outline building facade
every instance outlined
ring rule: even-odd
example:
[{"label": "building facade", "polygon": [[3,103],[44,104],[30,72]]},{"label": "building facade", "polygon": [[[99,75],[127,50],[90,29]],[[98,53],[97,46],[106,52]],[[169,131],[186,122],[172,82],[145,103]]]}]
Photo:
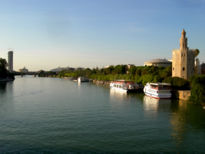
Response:
[{"label": "building facade", "polygon": [[146,62],[144,62],[144,66],[153,66],[162,67],[166,67],[171,66],[172,62],[167,60],[168,59],[154,59]]},{"label": "building facade", "polygon": [[9,51],[8,54],[8,70],[11,72],[13,72],[13,51]]},{"label": "building facade", "polygon": [[198,54],[199,54],[199,50],[197,49],[189,49],[188,47],[186,33],[183,29],[180,40],[180,49],[174,50],[172,52],[172,77],[178,77],[186,79],[188,79],[195,74],[196,70],[195,65],[195,59]]},{"label": "building facade", "polygon": [[20,74],[21,73],[28,73],[30,71],[25,67],[21,69],[19,69]]}]

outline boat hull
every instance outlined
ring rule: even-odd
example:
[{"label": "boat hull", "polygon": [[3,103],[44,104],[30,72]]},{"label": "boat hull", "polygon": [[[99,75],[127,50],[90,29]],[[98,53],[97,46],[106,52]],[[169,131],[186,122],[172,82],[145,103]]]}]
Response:
[{"label": "boat hull", "polygon": [[170,94],[164,95],[160,95],[152,94],[145,92],[145,95],[156,99],[170,99],[171,98],[171,94],[169,95]]},{"label": "boat hull", "polygon": [[145,95],[158,99],[170,99],[172,97],[171,90],[159,90],[158,88],[158,90],[151,88],[149,84],[144,87],[144,91]]},{"label": "boat hull", "polygon": [[120,92],[127,93],[129,91],[127,90],[122,88],[112,87],[111,88],[112,90]]},{"label": "boat hull", "polygon": [[120,80],[118,81],[114,81],[110,83],[110,88],[116,91],[124,92],[128,93],[137,92],[139,90],[139,86],[133,82],[132,81],[128,81]]}]

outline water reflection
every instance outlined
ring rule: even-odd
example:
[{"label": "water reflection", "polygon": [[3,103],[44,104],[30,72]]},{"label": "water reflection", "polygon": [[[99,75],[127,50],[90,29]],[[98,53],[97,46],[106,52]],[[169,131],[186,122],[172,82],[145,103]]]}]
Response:
[{"label": "water reflection", "polygon": [[121,91],[114,89],[111,88],[110,91],[110,99],[114,99],[115,100],[116,99],[122,101],[127,99],[127,92],[123,91]]},{"label": "water reflection", "polygon": [[0,83],[0,115],[4,114],[2,115],[4,115],[8,113],[8,114],[13,112],[13,102],[12,104],[13,100],[13,82],[8,82],[6,83]]},{"label": "water reflection", "polygon": [[[161,118],[166,114],[163,113],[169,113],[166,115],[169,120],[170,118],[170,124],[171,128],[170,135],[174,141],[178,150],[183,150],[181,147],[186,144],[187,138],[187,136],[191,133],[189,132],[194,132],[195,137],[196,135],[201,136],[201,135],[205,137],[205,109],[204,111],[201,105],[196,105],[192,102],[179,100],[161,100],[156,99],[146,96],[144,96],[143,101],[143,107],[146,114],[150,117]],[[201,142],[195,140],[194,142],[200,146]]]},{"label": "water reflection", "polygon": [[152,98],[148,96],[144,96],[143,103],[144,110],[150,111],[149,110],[157,111],[158,107],[158,104],[159,100]]},{"label": "water reflection", "polygon": [[6,90],[6,83],[0,83],[0,93],[3,92],[7,91]]},{"label": "water reflection", "polygon": [[0,83],[0,97],[1,101],[3,98],[13,94],[13,82],[6,82],[8,83],[4,82],[6,83]]},{"label": "water reflection", "polygon": [[[105,88],[95,86],[91,84],[81,84],[79,90],[76,83],[62,80],[46,78],[18,78],[12,83],[7,83],[6,87],[3,85],[4,93],[0,99],[0,135],[1,145],[5,150],[14,149],[23,145],[25,149],[31,149],[30,145],[37,148],[42,148],[54,147],[58,149],[66,147],[65,151],[70,148],[77,149],[83,149],[87,146],[91,145],[103,153],[105,148],[109,152],[124,153],[128,150],[134,153],[141,152],[153,152],[157,149],[162,152],[170,151],[173,152],[175,148],[177,152],[181,153],[190,152],[203,152],[205,133],[205,111],[202,107],[180,101],[166,100],[159,100],[148,97],[143,94],[127,94]],[[43,143],[47,143],[48,147]],[[61,143],[58,145],[55,143]]]},{"label": "water reflection", "polygon": [[185,102],[179,101],[178,108],[172,115],[171,118],[170,122],[172,126],[172,131],[171,135],[175,141],[175,143],[176,143],[178,147],[182,144],[184,138],[185,126],[185,119],[183,118],[186,118],[182,115],[181,114],[180,112],[186,108],[185,106],[186,106]]},{"label": "water reflection", "polygon": [[[179,100],[177,110],[174,111],[171,117],[170,124],[171,122],[172,128],[172,134],[171,134],[175,141],[175,142],[179,148],[185,142],[187,134],[187,132],[194,131],[197,133],[200,130],[204,130],[202,131],[205,132],[205,120],[204,122],[205,117],[205,113],[203,109],[202,109],[200,105],[196,105],[192,102]],[[196,140],[195,143],[197,142]],[[197,129],[198,131],[196,131]],[[205,135],[204,133],[203,134]]]},{"label": "water reflection", "polygon": [[79,88],[81,86],[81,82],[78,81],[77,83]]},{"label": "water reflection", "polygon": [[171,99],[156,99],[145,95],[143,99],[143,106],[145,111],[153,111],[157,112],[159,110],[165,110],[169,111],[170,109],[171,103]]}]

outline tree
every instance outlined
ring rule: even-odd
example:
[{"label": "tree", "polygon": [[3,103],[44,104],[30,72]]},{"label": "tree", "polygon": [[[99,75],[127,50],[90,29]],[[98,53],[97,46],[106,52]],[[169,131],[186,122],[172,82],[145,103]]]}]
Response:
[{"label": "tree", "polygon": [[117,74],[126,74],[127,68],[127,66],[125,65],[117,65],[114,69],[114,73]]},{"label": "tree", "polygon": [[171,84],[174,89],[179,90],[186,90],[190,89],[190,85],[189,81],[182,78],[176,77],[167,77],[167,78],[162,81],[165,82],[166,82]]},{"label": "tree", "polygon": [[205,103],[205,75],[199,75],[192,77],[191,82],[191,100],[195,102],[196,103]]},{"label": "tree", "polygon": [[0,59],[0,77],[6,77],[8,73],[6,68],[7,64],[6,60],[1,58]]},{"label": "tree", "polygon": [[5,59],[0,58],[0,69],[2,70],[6,70],[7,63]]}]

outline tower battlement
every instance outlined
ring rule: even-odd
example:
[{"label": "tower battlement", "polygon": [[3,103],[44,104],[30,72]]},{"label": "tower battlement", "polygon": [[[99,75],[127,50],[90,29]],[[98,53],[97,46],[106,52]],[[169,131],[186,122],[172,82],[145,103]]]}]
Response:
[{"label": "tower battlement", "polygon": [[180,43],[180,49],[174,50],[172,52],[172,77],[178,77],[186,79],[188,79],[195,74],[196,70],[195,65],[195,57],[198,55],[199,51],[198,49],[189,49],[188,46],[186,34],[184,28],[181,34]]}]

